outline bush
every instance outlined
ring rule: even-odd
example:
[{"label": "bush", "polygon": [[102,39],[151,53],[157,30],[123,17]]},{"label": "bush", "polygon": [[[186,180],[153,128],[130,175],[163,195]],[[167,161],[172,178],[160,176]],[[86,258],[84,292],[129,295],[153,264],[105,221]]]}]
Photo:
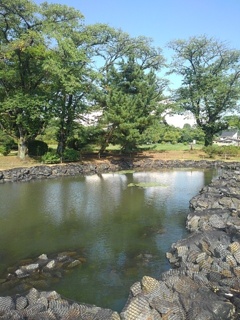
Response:
[{"label": "bush", "polygon": [[7,156],[10,152],[11,149],[4,147],[6,146],[1,145],[0,148],[0,154],[4,155],[2,156]]},{"label": "bush", "polygon": [[44,142],[39,140],[33,140],[28,143],[28,152],[29,156],[42,156],[47,153],[48,149],[48,147],[47,143]]},{"label": "bush", "polygon": [[56,152],[51,151],[46,153],[41,157],[43,158],[41,158],[44,163],[49,164],[53,164],[60,163],[60,156],[55,153]]},{"label": "bush", "polygon": [[77,150],[78,151],[82,149],[86,144],[87,143],[85,143],[80,139],[76,138],[72,138],[68,140],[67,143],[67,147],[71,149]]},{"label": "bush", "polygon": [[222,146],[221,149],[221,154],[224,155],[229,156],[233,156],[233,157],[238,155],[239,153],[239,147],[235,146]]},{"label": "bush", "polygon": [[80,160],[80,154],[77,150],[71,149],[66,149],[63,154],[63,161],[68,162],[75,162]]},{"label": "bush", "polygon": [[0,132],[0,153],[4,155],[5,156],[7,156],[10,152],[13,147],[14,149],[14,147],[16,144],[13,139],[6,134],[2,132]]},{"label": "bush", "polygon": [[210,158],[212,158],[217,155],[220,156],[237,156],[240,152],[239,147],[235,146],[223,146],[211,145],[213,146],[208,146],[203,148],[203,151],[208,154]]},{"label": "bush", "polygon": [[203,151],[207,154],[208,154],[210,158],[215,158],[213,157],[219,154],[219,146],[214,145],[210,145],[206,147],[203,147]]}]

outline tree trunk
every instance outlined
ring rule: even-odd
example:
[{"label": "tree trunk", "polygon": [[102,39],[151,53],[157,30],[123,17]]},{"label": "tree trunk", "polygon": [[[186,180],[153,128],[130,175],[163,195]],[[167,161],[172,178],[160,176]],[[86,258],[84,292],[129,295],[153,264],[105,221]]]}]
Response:
[{"label": "tree trunk", "polygon": [[212,132],[206,131],[205,132],[205,139],[204,143],[205,147],[206,147],[213,144],[213,136],[214,136]]},{"label": "tree trunk", "polygon": [[111,140],[114,129],[114,125],[106,134],[103,141],[102,140],[101,147],[98,153],[98,154],[99,159],[104,152],[109,144]]},{"label": "tree trunk", "polygon": [[26,141],[24,137],[20,137],[18,147],[18,157],[22,160],[24,160],[26,157],[27,152],[27,148]]},{"label": "tree trunk", "polygon": [[57,153],[60,157],[61,161],[62,164],[63,159],[63,155],[66,147],[66,143],[67,137],[64,130],[65,129],[61,129],[61,130],[58,136],[59,136],[57,149]]}]

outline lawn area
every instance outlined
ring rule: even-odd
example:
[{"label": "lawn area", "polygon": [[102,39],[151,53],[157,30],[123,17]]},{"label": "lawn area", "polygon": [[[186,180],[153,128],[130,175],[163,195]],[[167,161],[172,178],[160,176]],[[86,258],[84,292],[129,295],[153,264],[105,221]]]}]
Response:
[{"label": "lawn area", "polygon": [[193,150],[201,150],[203,147],[203,145],[197,144],[191,146],[190,144],[185,144],[179,143],[175,144],[167,143],[162,144],[152,144],[146,145],[148,144],[142,145],[141,144],[140,149],[144,151],[162,152],[169,151],[188,151],[192,149]]}]

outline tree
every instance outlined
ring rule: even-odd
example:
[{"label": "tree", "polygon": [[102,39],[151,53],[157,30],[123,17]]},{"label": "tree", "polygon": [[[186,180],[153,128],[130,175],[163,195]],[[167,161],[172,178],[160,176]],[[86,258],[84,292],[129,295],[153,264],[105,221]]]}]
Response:
[{"label": "tree", "polygon": [[195,140],[199,142],[203,142],[204,140],[204,134],[201,129],[200,127],[194,126],[192,127],[188,124],[184,124],[184,125],[180,132],[181,132],[181,137],[179,140],[180,142],[187,143],[192,143],[194,139]]},{"label": "tree", "polygon": [[127,58],[130,56],[134,56],[136,61],[143,70],[146,70],[151,68],[156,71],[161,69],[164,66],[165,62],[161,49],[153,46],[151,39],[143,36],[132,38],[125,32],[121,30],[117,30],[106,25],[100,24],[96,24],[88,27],[88,32],[92,39],[92,46],[91,55],[95,63],[93,67],[104,76],[105,76],[111,66],[118,64],[123,58]]},{"label": "tree", "polygon": [[40,33],[41,25],[39,18],[36,14],[37,6],[28,0],[2,0],[0,3],[0,43],[1,47],[0,60],[0,128],[7,133],[19,140],[19,154],[20,158],[24,158],[27,150],[27,141],[34,138],[41,132],[47,117],[47,110],[48,106],[46,102],[47,88],[47,72],[44,68],[44,61],[48,54],[44,39],[44,35]]},{"label": "tree", "polygon": [[86,47],[87,37],[83,23],[83,17],[81,13],[73,8],[62,5],[44,3],[39,6],[28,0],[3,0],[0,4],[0,23],[1,27],[0,40],[2,50],[0,60],[0,109],[1,117],[0,124],[1,128],[19,140],[19,156],[24,159],[27,148],[27,143],[43,131],[49,119],[58,118],[58,150],[61,155],[66,145],[66,141],[73,129],[74,122],[81,112],[87,88],[90,71],[86,67],[89,59]]},{"label": "tree", "polygon": [[161,98],[162,90],[161,82],[156,76],[152,68],[147,73],[136,61],[135,56],[129,56],[127,60],[122,59],[118,67],[112,66],[108,68],[107,77],[102,80],[101,87],[103,88],[98,101],[103,111],[102,124],[105,129],[105,133],[102,139],[100,154],[103,152],[109,143],[120,144],[123,152],[131,152],[135,150],[143,133],[152,122],[154,118],[154,111],[157,111],[158,102]]},{"label": "tree", "polygon": [[222,118],[226,112],[236,107],[236,103],[240,96],[240,73],[239,69],[240,55],[240,51],[228,49],[225,44],[213,39],[202,36],[200,37],[194,37],[187,40],[177,40],[170,43],[169,47],[175,51],[175,56],[171,68],[171,72],[182,76],[182,86],[176,92],[175,98],[184,110],[189,110],[194,114],[197,124],[203,131],[205,135],[205,146],[211,145],[215,134],[227,127],[227,123]]},{"label": "tree", "polygon": [[[158,103],[162,98],[162,93],[163,89],[166,85],[166,81],[161,80],[156,77],[155,73],[163,67],[164,61],[160,48],[154,48],[150,39],[145,37],[131,38],[127,33],[109,28],[104,28],[101,33],[96,33],[93,56],[96,62],[96,69],[99,75],[95,84],[95,108],[103,112],[101,123],[106,133],[102,136],[100,153],[104,151],[106,147],[109,143],[120,143],[123,151],[134,149],[139,138],[150,123],[154,116],[153,112],[160,108]],[[142,123],[140,124],[140,117]],[[136,90],[133,90],[134,86]]]},{"label": "tree", "polygon": [[88,41],[86,29],[83,23],[83,17],[80,12],[70,7],[54,4],[43,3],[41,7],[41,12],[44,18],[44,22],[48,37],[51,39],[52,46],[51,51],[51,57],[45,63],[45,68],[48,72],[51,80],[50,84],[51,96],[50,104],[55,116],[58,120],[57,140],[58,144],[57,151],[60,156],[62,156],[66,147],[67,141],[73,133],[75,123],[79,118],[85,107],[85,101],[89,87],[91,71],[88,66],[89,58],[87,52]]},{"label": "tree", "polygon": [[240,130],[240,117],[236,115],[227,115],[229,116],[225,116],[224,119],[228,124],[228,127],[231,128]]}]

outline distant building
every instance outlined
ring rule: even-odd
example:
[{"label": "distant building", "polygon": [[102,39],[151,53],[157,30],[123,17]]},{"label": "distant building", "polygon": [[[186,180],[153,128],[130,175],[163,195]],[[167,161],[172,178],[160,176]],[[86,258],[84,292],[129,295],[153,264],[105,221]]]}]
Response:
[{"label": "distant building", "polygon": [[237,129],[235,129],[233,130],[223,131],[220,137],[213,142],[217,144],[220,145],[240,145],[240,137],[239,133]]}]

